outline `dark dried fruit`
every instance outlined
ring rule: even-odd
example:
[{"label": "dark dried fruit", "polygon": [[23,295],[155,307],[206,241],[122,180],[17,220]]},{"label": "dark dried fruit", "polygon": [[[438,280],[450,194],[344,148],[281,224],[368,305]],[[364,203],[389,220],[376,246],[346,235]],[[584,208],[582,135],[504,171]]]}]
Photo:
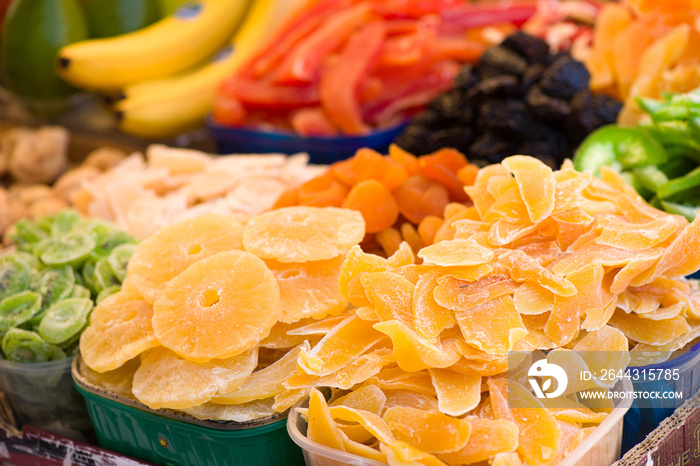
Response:
[{"label": "dark dried fruit", "polygon": [[503,41],[501,45],[517,53],[526,59],[529,64],[536,64],[534,63],[547,64],[549,57],[549,45],[543,39],[528,34],[521,31],[519,31],[510,35]]},{"label": "dark dried fruit", "polygon": [[474,142],[467,153],[473,158],[487,161],[489,163],[498,163],[507,157],[516,154],[518,147],[515,143],[504,138],[499,138],[490,132],[479,136]]},{"label": "dark dried fruit", "polygon": [[458,149],[468,147],[473,139],[473,134],[471,128],[461,127],[454,127],[436,131],[431,134],[429,142],[430,146],[434,150],[446,147]]},{"label": "dark dried fruit", "polygon": [[530,117],[528,110],[524,102],[520,100],[509,99],[507,100],[493,100],[485,102],[481,107],[481,112],[480,127],[484,130],[494,130],[508,136],[520,138],[522,136],[527,136],[528,121]]},{"label": "dark dried fruit", "polygon": [[468,102],[479,103],[485,99],[496,98],[517,97],[521,95],[521,86],[518,80],[515,76],[502,75],[483,80],[474,86],[470,90],[466,92],[465,96]]},{"label": "dark dried fruit", "polygon": [[533,114],[542,120],[550,122],[563,121],[571,112],[571,108],[569,103],[562,99],[558,99],[545,94],[540,86],[534,86],[526,93],[526,100],[528,107]]},{"label": "dark dried fruit", "polygon": [[456,90],[452,90],[440,95],[429,104],[428,109],[432,110],[440,114],[444,118],[448,120],[459,120],[462,113],[462,96],[460,91]]},{"label": "dark dried fruit", "polygon": [[588,89],[590,78],[590,74],[583,64],[569,56],[566,56],[559,59],[550,66],[542,75],[540,85],[543,91],[550,96],[565,99],[571,99],[578,92]]},{"label": "dark dried fruit", "polygon": [[497,46],[489,49],[483,54],[479,63],[479,74],[482,79],[486,79],[497,76],[504,75],[510,75],[520,77],[525,71],[527,67],[527,62],[521,56],[509,49],[501,46]]},{"label": "dark dried fruit", "polygon": [[454,88],[457,89],[466,91],[478,83],[479,80],[474,68],[472,65],[465,65],[460,71],[456,77],[454,81]]}]

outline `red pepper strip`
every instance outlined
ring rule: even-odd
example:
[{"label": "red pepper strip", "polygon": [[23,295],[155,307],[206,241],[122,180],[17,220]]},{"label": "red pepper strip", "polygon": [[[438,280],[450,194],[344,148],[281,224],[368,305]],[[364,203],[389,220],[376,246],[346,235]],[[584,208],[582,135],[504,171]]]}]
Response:
[{"label": "red pepper strip", "polygon": [[468,39],[463,37],[437,37],[431,44],[431,51],[437,61],[447,60],[456,60],[462,62],[477,62],[486,48],[486,44]]},{"label": "red pepper strip", "polygon": [[376,60],[384,42],[386,31],[385,21],[374,21],[361,28],[350,37],[339,57],[334,63],[329,63],[320,80],[320,92],[322,105],[333,122],[346,134],[366,134],[370,129],[363,121],[357,97],[357,91],[361,82],[365,79]]},{"label": "red pepper strip", "polygon": [[464,3],[464,0],[371,0],[374,11],[388,19],[400,17],[409,18],[420,18],[429,14],[437,14],[444,9]]},{"label": "red pepper strip", "polygon": [[434,26],[421,21],[417,27],[415,33],[396,36],[388,38],[385,43],[377,64],[378,67],[392,66],[403,66],[412,65],[419,62],[431,47],[436,37],[436,31]]},{"label": "red pepper strip", "polygon": [[379,127],[398,122],[403,113],[409,110],[423,107],[441,93],[451,88],[455,77],[461,68],[461,64],[451,61],[444,61],[436,64],[426,73],[409,82],[405,83],[397,89],[389,91],[380,99],[372,103],[364,112],[365,120]]},{"label": "red pepper strip", "polygon": [[245,105],[264,108],[291,108],[317,105],[319,101],[318,91],[315,85],[303,86],[289,86],[277,85],[267,80],[256,80],[240,76],[233,76],[223,84],[221,94],[235,97]]},{"label": "red pepper strip", "polygon": [[300,43],[292,50],[287,53],[285,58],[279,67],[275,77],[275,82],[287,84],[296,83],[310,83],[318,74],[324,61],[328,55],[344,43],[356,28],[365,22],[370,13],[369,4],[359,4],[349,9],[337,13],[329,18],[314,32]]},{"label": "red pepper strip", "polygon": [[482,3],[465,3],[445,9],[440,12],[440,16],[445,22],[464,30],[477,27],[482,27],[500,23],[509,22],[519,26],[526,22],[537,10],[536,2],[526,2],[502,5],[495,5],[490,2]]},{"label": "red pepper strip", "polygon": [[243,124],[246,116],[246,110],[238,99],[232,97],[221,95],[217,95],[215,99],[212,115],[215,121],[219,124],[226,126],[234,126]]},{"label": "red pepper strip", "polygon": [[415,33],[418,29],[419,21],[412,19],[395,19],[387,22],[387,36],[407,34]]},{"label": "red pepper strip", "polygon": [[329,119],[321,107],[316,107],[312,108],[304,108],[297,111],[291,118],[291,125],[298,134],[302,136],[330,136],[338,134],[338,130]]}]

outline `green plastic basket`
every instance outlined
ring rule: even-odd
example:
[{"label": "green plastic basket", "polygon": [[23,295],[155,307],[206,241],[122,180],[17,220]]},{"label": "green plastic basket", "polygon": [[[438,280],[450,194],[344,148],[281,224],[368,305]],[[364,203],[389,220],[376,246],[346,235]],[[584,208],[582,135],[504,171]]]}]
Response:
[{"label": "green plastic basket", "polygon": [[206,421],[200,421],[182,414],[166,411],[160,412],[150,409],[136,401],[108,393],[88,383],[79,373],[77,357],[72,369],[74,382],[78,392],[84,397],[100,446],[129,456],[166,466],[176,465],[201,466],[221,465],[232,466],[304,466],[303,452],[289,437],[286,427],[286,414],[246,423]]}]

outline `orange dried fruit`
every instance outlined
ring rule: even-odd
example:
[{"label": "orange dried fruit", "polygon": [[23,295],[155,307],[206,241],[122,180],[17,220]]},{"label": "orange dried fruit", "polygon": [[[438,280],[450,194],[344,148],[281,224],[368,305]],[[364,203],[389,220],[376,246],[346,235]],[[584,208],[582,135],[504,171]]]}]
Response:
[{"label": "orange dried fruit", "polygon": [[217,404],[240,404],[262,399],[266,399],[281,393],[284,389],[282,383],[297,372],[297,359],[302,350],[308,348],[308,344],[306,343],[294,348],[274,363],[262,369],[253,372],[240,386],[233,390],[216,396],[212,398],[211,402]]},{"label": "orange dried fruit", "polygon": [[441,217],[444,208],[450,200],[448,191],[443,185],[436,181],[420,175],[409,177],[401,186],[393,191],[393,196],[395,197],[399,211],[406,219],[415,224],[419,224],[427,216],[431,216]]},{"label": "orange dried fruit", "polygon": [[341,207],[349,191],[347,187],[335,179],[331,172],[327,173],[312,179],[301,185],[296,191],[296,201],[292,202],[291,198],[285,205],[279,205],[282,199],[281,197],[277,202],[276,208],[280,208],[298,205],[312,206],[317,207]]},{"label": "orange dried fruit", "polygon": [[402,267],[402,266],[411,265],[415,263],[415,256],[411,247],[408,242],[404,241],[400,243],[400,244],[398,249],[390,256],[387,259],[388,264],[393,268]]},{"label": "orange dried fruit", "polygon": [[282,310],[281,323],[291,323],[307,318],[321,319],[329,315],[338,314],[346,309],[348,302],[340,293],[338,286],[338,280],[344,257],[341,256],[333,259],[300,263],[282,263],[270,258],[264,262],[276,278],[280,290]]},{"label": "orange dried fruit", "polygon": [[500,164],[494,164],[481,169],[477,175],[473,186],[466,187],[465,190],[471,199],[480,217],[483,218],[486,213],[495,201],[495,199],[487,190],[489,179],[495,176],[500,176],[509,175],[508,170]]},{"label": "orange dried fruit", "polygon": [[420,174],[420,167],[417,157],[401,148],[397,145],[392,143],[389,147],[388,154],[390,158],[399,163],[405,168],[409,177]]},{"label": "orange dried fruit", "polygon": [[323,337],[311,350],[303,349],[299,357],[299,365],[307,374],[321,376],[328,375],[336,371],[386,338],[384,335],[372,328],[372,323],[364,321],[354,316],[345,320]]},{"label": "orange dried fruit", "polygon": [[439,411],[443,413],[452,416],[461,416],[473,410],[479,403],[481,399],[481,386],[482,378],[478,375],[463,374],[452,370],[434,368],[429,370],[433,385],[437,394]]},{"label": "orange dried fruit", "polygon": [[393,443],[395,440],[392,432],[381,417],[371,412],[352,408],[341,405],[337,405],[329,408],[331,416],[336,420],[359,424],[380,441],[387,443]]},{"label": "orange dried fruit", "polygon": [[151,322],[153,314],[153,308],[138,294],[132,291],[122,290],[101,301],[92,312],[90,319],[90,323],[80,337],[80,349],[82,360],[93,370],[99,373],[115,370],[130,360],[147,350],[158,346]]},{"label": "orange dried fruit", "polygon": [[360,148],[353,157],[347,160],[335,163],[331,166],[330,170],[333,175],[347,186],[351,187],[368,180],[375,180],[381,183],[390,191],[392,191],[402,184],[408,178],[408,172],[401,163],[396,161],[389,157],[384,157],[374,150],[367,148]]},{"label": "orange dried fruit", "polygon": [[455,325],[456,321],[452,311],[449,309],[438,304],[435,300],[433,293],[434,289],[438,286],[438,280],[442,275],[436,271],[430,271],[419,276],[414,290],[412,306],[413,310],[413,325],[418,333],[431,342],[435,342],[442,331]]},{"label": "orange dried fruit", "polygon": [[290,333],[299,328],[315,324],[322,321],[315,321],[312,319],[305,319],[292,323],[287,323],[279,322],[274,325],[267,337],[260,342],[259,347],[272,350],[284,350],[292,348],[301,344],[306,340],[310,340],[314,337],[319,338],[314,334],[296,334]]},{"label": "orange dried fruit", "polygon": [[[445,217],[445,221],[435,234],[433,241],[433,243],[438,243],[443,241],[455,239],[456,230],[455,223],[460,220],[475,220],[480,221],[478,213],[474,207],[470,207],[465,209],[461,209],[453,215],[447,216]],[[448,207],[444,210],[448,213]]]},{"label": "orange dried fruit", "polygon": [[337,316],[329,317],[322,320],[315,321],[313,320],[307,320],[292,324],[292,328],[287,331],[288,335],[298,336],[319,335],[325,335],[343,321],[351,316],[351,314],[345,314]]},{"label": "orange dried fruit", "polygon": [[272,273],[261,259],[252,254],[242,251],[229,251],[216,254],[193,264],[169,282],[164,292],[155,303],[152,322],[155,335],[160,343],[180,356],[194,362],[206,362],[212,359],[233,357],[255,346],[268,335],[282,313],[279,287]]},{"label": "orange dried fruit", "polygon": [[466,186],[470,186],[474,184],[479,171],[479,167],[472,164],[468,164],[460,169],[457,173],[457,178],[462,184]]},{"label": "orange dried fruit", "polygon": [[403,240],[400,233],[397,229],[393,228],[388,228],[381,231],[375,235],[375,239],[380,246],[385,256],[390,256],[394,254],[399,248]]},{"label": "orange dried fruit", "polygon": [[167,283],[193,263],[220,252],[242,249],[243,225],[230,217],[214,214],[204,214],[164,228],[138,245],[128,263],[127,274],[131,283],[151,305],[165,289]]},{"label": "orange dried fruit", "polygon": [[438,410],[438,400],[433,396],[427,395],[409,390],[400,389],[398,390],[383,390],[386,396],[386,400],[384,405],[385,409],[396,406],[403,406],[412,407],[425,410]]},{"label": "orange dried fruit", "polygon": [[330,410],[323,395],[317,389],[311,389],[310,396],[309,407],[307,413],[308,420],[307,437],[309,440],[340,451],[345,451],[341,433],[331,415]]},{"label": "orange dried fruit", "polygon": [[534,157],[524,156],[513,156],[504,159],[502,163],[503,167],[513,174],[517,183],[522,200],[526,206],[529,219],[534,223],[538,223],[550,216],[554,209],[555,195],[555,181],[552,169]]},{"label": "orange dried fruit", "polygon": [[134,375],[132,391],[135,397],[144,404],[153,409],[167,408],[172,409],[183,409],[195,407],[208,401],[217,394],[227,393],[235,389],[246,381],[257,365],[258,354],[257,349],[253,349],[232,358],[212,361],[202,364],[194,363],[181,358],[167,348],[159,347],[148,352],[142,359],[141,365]]},{"label": "orange dried fruit", "polygon": [[543,408],[542,403],[521,385],[513,380],[501,379],[489,379],[488,384],[492,407],[496,418],[513,422],[518,427],[518,451],[529,465],[544,465],[553,459],[557,453],[562,435],[559,427],[554,417],[550,412]]},{"label": "orange dried fruit", "polygon": [[457,150],[449,148],[443,148],[433,153],[419,158],[418,160],[421,170],[421,174],[428,178],[438,181],[448,189],[451,198],[456,201],[465,201],[469,199],[463,189],[464,185],[457,176],[458,171],[468,164],[466,157]]},{"label": "orange dried fruit", "polygon": [[676,232],[677,224],[672,216],[667,216],[644,223],[633,223],[619,217],[606,215],[596,218],[595,230],[599,233],[595,241],[598,244],[605,245],[627,250],[635,250],[651,248],[662,243]]},{"label": "orange dried fruit", "polygon": [[453,240],[440,242],[427,247],[421,250],[417,255],[427,263],[442,266],[472,266],[485,264],[489,262],[494,256],[493,252],[472,240],[455,239]]},{"label": "orange dried fruit", "polygon": [[456,312],[456,319],[466,343],[491,354],[504,354],[513,348],[516,343],[526,335],[527,331],[519,315],[514,307],[512,298],[508,295],[504,295],[480,305]]},{"label": "orange dried fruit", "polygon": [[678,316],[670,319],[660,320],[645,319],[635,314],[629,314],[620,311],[616,311],[609,320],[609,324],[619,330],[630,339],[640,343],[651,345],[663,345],[673,340],[690,331],[690,327],[685,318]]},{"label": "orange dried fruit", "polygon": [[434,243],[434,239],[437,232],[443,224],[444,220],[437,216],[432,215],[428,215],[423,218],[420,222],[418,226],[418,232],[424,245],[428,246]]},{"label": "orange dried fruit", "polygon": [[373,460],[382,463],[387,463],[387,456],[382,452],[372,447],[351,439],[347,436],[341,427],[342,436],[345,449],[348,453]]},{"label": "orange dried fruit", "polygon": [[577,291],[575,286],[567,280],[556,275],[549,270],[543,267],[533,259],[521,250],[511,250],[500,255],[498,259],[499,263],[509,270],[512,278],[518,282],[534,282],[560,296],[566,297],[573,296]]},{"label": "orange dried fruit", "polygon": [[429,374],[427,371],[411,372],[406,372],[397,367],[384,368],[380,373],[366,381],[365,384],[372,384],[377,386],[383,390],[408,390],[423,395],[435,397],[436,393]]},{"label": "orange dried fruit", "polygon": [[532,282],[526,282],[521,284],[515,291],[513,297],[515,309],[522,315],[536,315],[545,313],[553,310],[555,296],[551,291],[547,290]]},{"label": "orange dried fruit", "polygon": [[232,421],[241,423],[270,417],[279,414],[273,408],[273,398],[268,398],[238,405],[219,405],[211,403],[205,403],[199,406],[181,410],[194,418],[202,420],[209,420]]},{"label": "orange dried fruit", "polygon": [[364,273],[373,272],[385,271],[391,268],[386,259],[379,256],[363,252],[360,246],[355,245],[348,252],[341,268],[339,280],[339,289],[342,295],[354,305],[358,307],[369,305],[364,289],[360,280]]},{"label": "orange dried fruit", "polygon": [[395,319],[404,324],[412,328],[413,324],[413,299],[415,287],[412,283],[405,278],[397,274],[388,271],[386,272],[378,272],[365,274],[360,281],[363,285],[368,299],[380,320],[385,321]]},{"label": "orange dried fruit", "polygon": [[383,418],[397,440],[404,441],[424,451],[431,453],[443,453],[456,451],[464,448],[469,440],[471,431],[471,425],[468,421],[451,417],[439,412],[422,410],[411,407],[391,407],[384,413]]},{"label": "orange dried fruit", "polygon": [[127,397],[133,397],[132,388],[132,384],[133,376],[140,364],[140,358],[137,357],[125,363],[120,367],[110,371],[99,373],[87,366],[83,359],[79,359],[79,374],[83,376],[87,382],[115,394]]},{"label": "orange dried fruit", "polygon": [[392,465],[399,466],[410,466],[414,465],[435,466],[444,466],[443,462],[433,455],[402,441],[397,440],[389,444],[380,442],[379,447],[382,452],[386,454],[387,462]]},{"label": "orange dried fruit", "polygon": [[359,183],[351,188],[342,206],[346,208],[359,211],[364,219],[367,233],[376,233],[392,226],[398,218],[399,213],[397,203],[389,190],[381,183],[375,180],[367,180]]},{"label": "orange dried fruit", "polygon": [[557,420],[575,423],[596,424],[600,424],[607,417],[608,413],[602,412],[596,412],[584,405],[565,397],[559,397],[555,398],[548,398],[544,399],[543,403],[547,410],[553,414]]},{"label": "orange dried fruit", "polygon": [[367,411],[380,415],[384,409],[387,397],[381,389],[374,385],[365,385],[352,391],[346,395],[342,396],[331,402],[330,406],[343,405],[355,409]]},{"label": "orange dried fruit", "polygon": [[523,466],[522,462],[519,455],[515,452],[509,453],[498,453],[494,455],[492,460],[489,466]]},{"label": "orange dried fruit", "polygon": [[450,464],[470,464],[485,461],[499,453],[503,453],[514,452],[518,446],[519,429],[515,423],[508,420],[469,419],[472,428],[470,438],[466,446],[455,452],[439,454],[439,458],[444,461]]},{"label": "orange dried fruit", "polygon": [[301,262],[332,259],[347,252],[352,246],[358,244],[364,236],[365,224],[360,213],[352,210],[329,207],[323,208],[299,206],[271,211],[257,216],[250,220],[243,233],[243,245],[245,250],[265,259],[275,259],[281,262]]},{"label": "orange dried fruit", "polygon": [[[404,222],[400,228],[400,232],[403,239],[410,247],[412,251],[418,251],[422,249],[425,245],[422,240],[420,235],[414,226],[408,222]],[[415,262],[415,257],[414,259],[411,263]]]},{"label": "orange dried fruit", "polygon": [[439,284],[433,289],[433,297],[438,305],[456,312],[461,312],[505,295],[513,293],[518,287],[517,283],[513,280],[504,275],[490,275],[472,282],[468,282],[449,276],[442,277],[437,280]]}]

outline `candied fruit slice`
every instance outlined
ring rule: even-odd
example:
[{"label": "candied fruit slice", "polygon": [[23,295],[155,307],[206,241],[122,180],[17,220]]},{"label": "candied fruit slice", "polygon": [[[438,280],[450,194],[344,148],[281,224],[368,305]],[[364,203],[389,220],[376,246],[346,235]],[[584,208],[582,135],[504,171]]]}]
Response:
[{"label": "candied fruit slice", "polygon": [[329,408],[331,416],[335,420],[340,420],[345,422],[358,423],[380,441],[387,443],[393,443],[395,439],[390,429],[381,417],[369,411],[360,410],[341,405],[337,405]]},{"label": "candied fruit slice", "polygon": [[[342,295],[354,305],[358,307],[370,304],[365,294],[364,288],[359,279],[364,273],[385,271],[391,268],[386,259],[376,255],[364,253],[359,245],[354,245],[348,252],[341,268],[339,280],[339,289]],[[354,281],[353,286],[350,285]],[[352,280],[357,278],[359,280]]]},{"label": "candied fruit slice", "polygon": [[504,295],[511,294],[516,290],[518,286],[516,282],[504,275],[491,275],[479,279],[471,283],[449,276],[438,278],[438,286],[433,289],[433,296],[437,304],[445,308],[450,309],[456,312],[461,312],[480,305]]},{"label": "candied fruit slice", "polygon": [[554,302],[555,297],[553,293],[532,282],[526,282],[521,284],[515,291],[513,297],[515,309],[522,315],[539,315],[553,310]]},{"label": "candied fruit slice", "polygon": [[530,220],[534,223],[538,223],[550,216],[554,208],[555,198],[555,181],[552,169],[536,158],[527,156],[513,156],[504,159],[502,163],[503,167],[513,174],[517,183],[523,202],[525,203]]},{"label": "candied fruit slice", "polygon": [[609,324],[619,330],[630,339],[640,343],[651,345],[663,345],[668,343],[691,330],[685,318],[678,316],[670,319],[660,320],[653,320],[643,318],[634,314],[628,314],[619,310],[614,313],[610,319]]},{"label": "candied fruit slice", "polygon": [[183,409],[195,407],[208,401],[217,394],[227,393],[235,389],[246,381],[257,365],[257,349],[253,349],[232,358],[212,361],[202,364],[194,363],[181,358],[167,348],[159,347],[148,352],[143,358],[140,366],[134,375],[132,391],[135,397],[147,406],[153,409],[167,408],[174,409]]},{"label": "candied fruit slice", "polygon": [[431,271],[421,275],[416,284],[413,297],[413,321],[414,327],[418,333],[431,342],[435,342],[442,331],[455,325],[456,321],[452,311],[438,304],[433,295],[433,291],[438,284],[438,279],[442,276],[437,271]]},{"label": "candied fruit slice", "polygon": [[495,176],[500,176],[509,175],[508,170],[500,164],[494,164],[481,169],[477,175],[473,186],[466,187],[465,190],[473,202],[476,209],[480,217],[484,218],[485,213],[489,210],[495,199],[487,190],[488,183],[489,179]]},{"label": "candied fruit slice", "polygon": [[261,259],[250,253],[242,251],[228,251],[214,255],[195,263],[169,282],[165,291],[155,303],[152,322],[156,337],[160,343],[180,356],[194,362],[206,362],[215,358],[230,358],[255,346],[268,335],[282,313],[279,287],[272,273]]},{"label": "candied fruit slice", "polygon": [[366,233],[376,233],[392,226],[398,218],[399,212],[397,203],[392,194],[383,184],[375,180],[367,180],[359,183],[351,188],[342,206],[346,208],[359,211],[364,219]]},{"label": "candied fruit slice", "polygon": [[243,233],[243,245],[245,250],[265,259],[275,259],[281,262],[301,262],[332,259],[347,252],[353,246],[360,243],[365,234],[365,223],[360,213],[352,210],[329,207],[324,208],[300,206],[285,208],[268,212],[257,216],[250,220]]},{"label": "candied fruit slice", "polygon": [[379,374],[367,380],[366,384],[372,384],[377,386],[383,390],[408,390],[420,394],[428,396],[435,397],[436,393],[429,374],[427,371],[411,372],[406,372],[397,367],[384,368]]},{"label": "candied fruit slice", "polygon": [[500,255],[498,259],[499,263],[509,270],[512,278],[518,282],[534,282],[560,296],[565,297],[573,296],[577,291],[575,286],[567,280],[556,275],[542,266],[524,252],[520,250],[512,250]]},{"label": "candied fruit slice", "polygon": [[461,358],[456,345],[449,340],[444,343],[433,344],[399,321],[390,320],[373,325],[376,330],[385,334],[392,340],[394,358],[398,366],[407,371],[412,372],[432,367],[444,368],[452,365]]},{"label": "candied fruit slice", "polygon": [[421,220],[418,226],[418,232],[424,245],[428,246],[434,243],[434,239],[438,231],[442,226],[444,222],[442,218],[432,215],[428,215]]},{"label": "candied fruit slice", "polygon": [[307,412],[308,420],[307,438],[312,441],[340,451],[345,451],[342,435],[331,415],[330,410],[323,395],[317,389],[311,389],[310,396],[309,407]]},{"label": "candied fruit slice", "polygon": [[386,321],[395,319],[404,324],[412,328],[413,324],[413,307],[412,305],[415,287],[412,283],[405,278],[397,274],[390,272],[377,272],[365,274],[361,280],[368,299],[373,306],[376,313],[381,321]]},{"label": "candied fruit slice", "polygon": [[542,401],[547,410],[554,415],[557,420],[575,423],[595,424],[599,424],[606,418],[608,414],[604,412],[595,412],[586,406],[565,397],[559,397],[555,398],[547,398]]},{"label": "candied fruit slice", "polygon": [[384,413],[383,418],[387,425],[398,440],[404,441],[420,449],[430,453],[443,453],[456,451],[464,448],[469,440],[471,431],[471,425],[468,421],[451,417],[439,412],[422,410],[410,407],[391,407]]},{"label": "candied fruit slice", "polygon": [[407,265],[411,265],[415,263],[415,256],[411,247],[408,242],[404,241],[400,243],[400,244],[398,249],[389,257],[387,259],[388,264],[393,268],[401,267]]},{"label": "candied fruit slice", "polygon": [[660,244],[670,237],[676,232],[677,224],[672,216],[668,216],[657,219],[647,223],[632,223],[617,216],[605,216],[597,217],[595,229],[599,234],[595,241],[598,244],[605,245],[627,250],[635,250],[651,248]]},{"label": "candied fruit slice", "polygon": [[384,405],[385,409],[395,406],[403,406],[412,407],[425,410],[438,410],[438,402],[435,397],[415,392],[411,390],[384,390],[386,397],[386,401]]},{"label": "candied fruit slice", "polygon": [[508,420],[469,419],[472,428],[470,438],[466,446],[459,450],[454,452],[441,454],[437,457],[450,464],[470,464],[485,461],[499,453],[503,453],[514,452],[518,446],[519,429],[515,423]]},{"label": "candied fruit slice", "polygon": [[434,180],[432,180],[421,175],[417,175],[409,178],[392,193],[397,203],[399,211],[406,219],[415,224],[421,223],[423,219],[429,216],[441,217],[445,207],[449,202],[449,193],[445,186]]},{"label": "candied fruit slice", "polygon": [[366,385],[352,391],[346,395],[339,397],[330,404],[332,406],[341,405],[356,409],[367,411],[380,415],[384,409],[387,397],[381,389],[374,385]]},{"label": "candied fruit slice", "polygon": [[437,394],[439,410],[443,413],[452,416],[461,416],[473,410],[479,403],[481,399],[481,386],[482,378],[478,375],[463,374],[452,370],[434,368],[429,370],[433,385]]},{"label": "candied fruit slice", "polygon": [[520,317],[514,307],[512,299],[508,294],[471,308],[459,310],[456,314],[456,318],[465,342],[488,353],[497,354],[506,354],[520,340],[528,333]]},{"label": "candied fruit slice", "polygon": [[474,266],[488,263],[494,256],[493,252],[472,240],[465,240],[456,239],[448,241],[443,241],[424,248],[417,255],[427,263],[442,266]]},{"label": "candied fruit slice", "polygon": [[242,249],[243,225],[230,217],[214,214],[204,214],[164,228],[138,245],[128,263],[127,272],[130,282],[151,306],[164,291],[167,283],[193,263],[220,252]]}]

